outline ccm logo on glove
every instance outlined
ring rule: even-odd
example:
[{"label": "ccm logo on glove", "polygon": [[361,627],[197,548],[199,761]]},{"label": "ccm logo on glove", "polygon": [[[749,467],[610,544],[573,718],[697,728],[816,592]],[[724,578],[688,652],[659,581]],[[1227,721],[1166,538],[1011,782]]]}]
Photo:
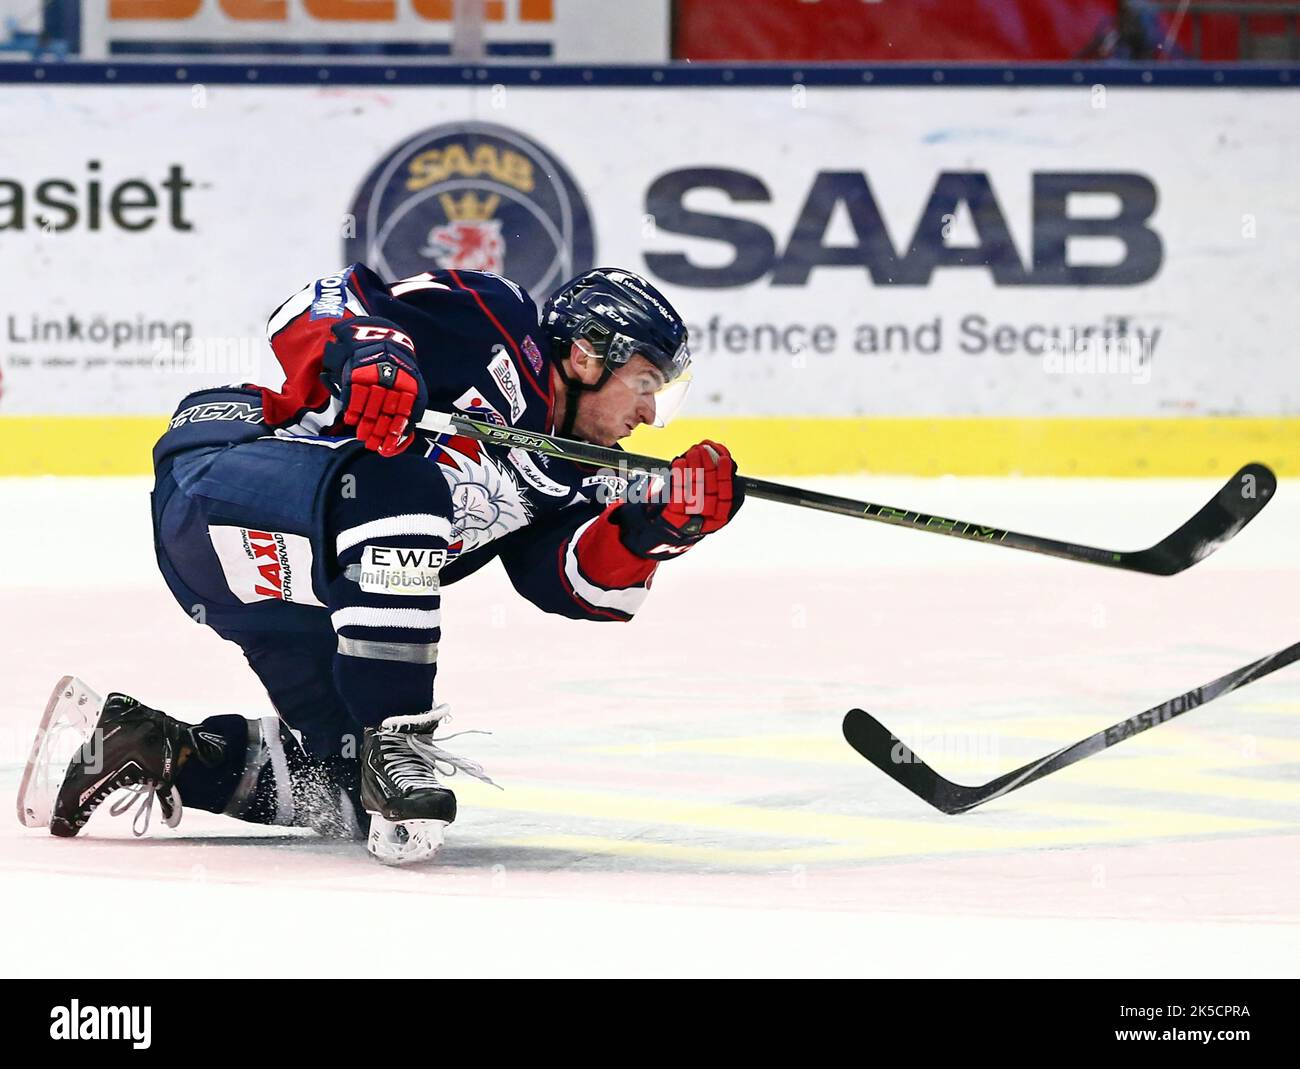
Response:
[{"label": "ccm logo on glove", "polygon": [[322,377],[344,407],[343,423],[356,427],[356,437],[367,447],[387,457],[404,451],[414,438],[403,436],[410,421],[418,421],[423,416],[427,402],[427,392],[415,356],[415,346],[409,335],[383,319],[358,317],[346,319],[334,325],[331,331],[334,339],[325,347]]},{"label": "ccm logo on glove", "polygon": [[415,355],[415,345],[408,335],[395,328],[385,327],[372,324],[357,325],[353,324],[345,324],[352,329],[354,341],[359,342],[382,340],[388,338],[409,350],[411,354]]}]

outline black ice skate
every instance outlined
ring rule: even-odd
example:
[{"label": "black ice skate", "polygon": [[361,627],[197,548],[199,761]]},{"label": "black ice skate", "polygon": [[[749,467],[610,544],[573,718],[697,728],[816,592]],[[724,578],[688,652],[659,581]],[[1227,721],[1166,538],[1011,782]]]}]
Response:
[{"label": "black ice skate", "polygon": [[438,781],[439,765],[449,766],[448,776],[459,769],[487,783],[493,783],[476,763],[450,755],[434,744],[433,732],[449,714],[449,707],[444,704],[425,714],[387,718],[378,729],[367,730],[363,754],[361,776],[363,806],[371,816],[368,851],[382,863],[393,865],[407,864],[430,859],[442,845],[446,826],[456,819],[457,805],[454,793]]},{"label": "black ice skate", "polygon": [[99,805],[114,792],[129,787],[133,792],[114,803],[109,812],[118,816],[143,798],[132,829],[138,837],[146,832],[153,800],[156,796],[166,825],[174,827],[179,823],[183,806],[174,786],[175,778],[185,762],[195,755],[206,764],[216,764],[223,756],[224,742],[221,738],[174,719],[121,693],[109,694],[97,722],[68,765],[57,792],[49,822],[51,834],[68,837],[77,835]]}]

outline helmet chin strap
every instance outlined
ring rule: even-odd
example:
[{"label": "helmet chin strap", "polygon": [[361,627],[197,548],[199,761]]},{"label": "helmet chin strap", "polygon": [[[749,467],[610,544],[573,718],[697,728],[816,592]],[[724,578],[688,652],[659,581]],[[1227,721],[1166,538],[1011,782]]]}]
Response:
[{"label": "helmet chin strap", "polygon": [[[585,393],[599,391],[613,375],[613,370],[602,362],[602,375],[596,383],[588,384],[566,372],[563,360],[557,352],[557,358],[552,363],[566,389],[565,406],[565,416],[557,432],[562,437],[572,437],[581,395]],[[592,352],[588,358],[601,359]],[[564,346],[564,356],[568,353],[568,345]]]}]

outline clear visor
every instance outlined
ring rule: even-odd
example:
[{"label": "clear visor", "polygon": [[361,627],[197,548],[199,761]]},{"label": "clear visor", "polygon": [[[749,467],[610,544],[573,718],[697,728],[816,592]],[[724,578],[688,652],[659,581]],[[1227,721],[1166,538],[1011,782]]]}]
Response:
[{"label": "clear visor", "polygon": [[688,368],[670,382],[666,382],[661,372],[644,360],[635,360],[613,372],[609,384],[611,388],[629,391],[629,407],[635,415],[637,423],[647,423],[658,428],[665,427],[677,413],[689,389],[692,373]]}]

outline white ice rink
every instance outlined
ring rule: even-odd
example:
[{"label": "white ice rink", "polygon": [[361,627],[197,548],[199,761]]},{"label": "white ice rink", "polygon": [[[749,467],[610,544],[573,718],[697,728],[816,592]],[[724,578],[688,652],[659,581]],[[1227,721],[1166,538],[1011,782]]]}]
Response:
[{"label": "white ice rink", "polygon": [[[180,827],[138,839],[105,809],[71,842],[19,827],[11,804],[32,731],[55,680],[67,672],[194,721],[221,711],[265,715],[270,707],[236,648],[187,620],[154,571],[145,480],[0,480],[0,780],[9,814],[0,824],[0,957],[5,975],[730,975],[1293,976],[1300,972],[1300,668],[1291,668],[963,817],[938,815],[856,756],[839,736],[840,718],[853,705],[868,707],[944,774],[979,782],[1300,639],[1300,492],[1284,480],[1274,504],[1217,555],[1173,579],[1129,575],[754,501],[728,530],[662,570],[636,622],[598,626],[545,617],[515,596],[497,565],[445,591],[438,697],[454,706],[457,728],[495,731],[458,741],[506,790],[455,779],[462,811],[436,864],[406,871],[379,868],[363,849],[188,811]],[[1163,537],[1213,494],[1219,480],[1077,481],[857,479],[801,480],[822,489],[1067,539],[1133,549]],[[117,926],[144,940],[145,953],[112,954]],[[523,645],[547,651],[545,662],[517,654]]]}]

